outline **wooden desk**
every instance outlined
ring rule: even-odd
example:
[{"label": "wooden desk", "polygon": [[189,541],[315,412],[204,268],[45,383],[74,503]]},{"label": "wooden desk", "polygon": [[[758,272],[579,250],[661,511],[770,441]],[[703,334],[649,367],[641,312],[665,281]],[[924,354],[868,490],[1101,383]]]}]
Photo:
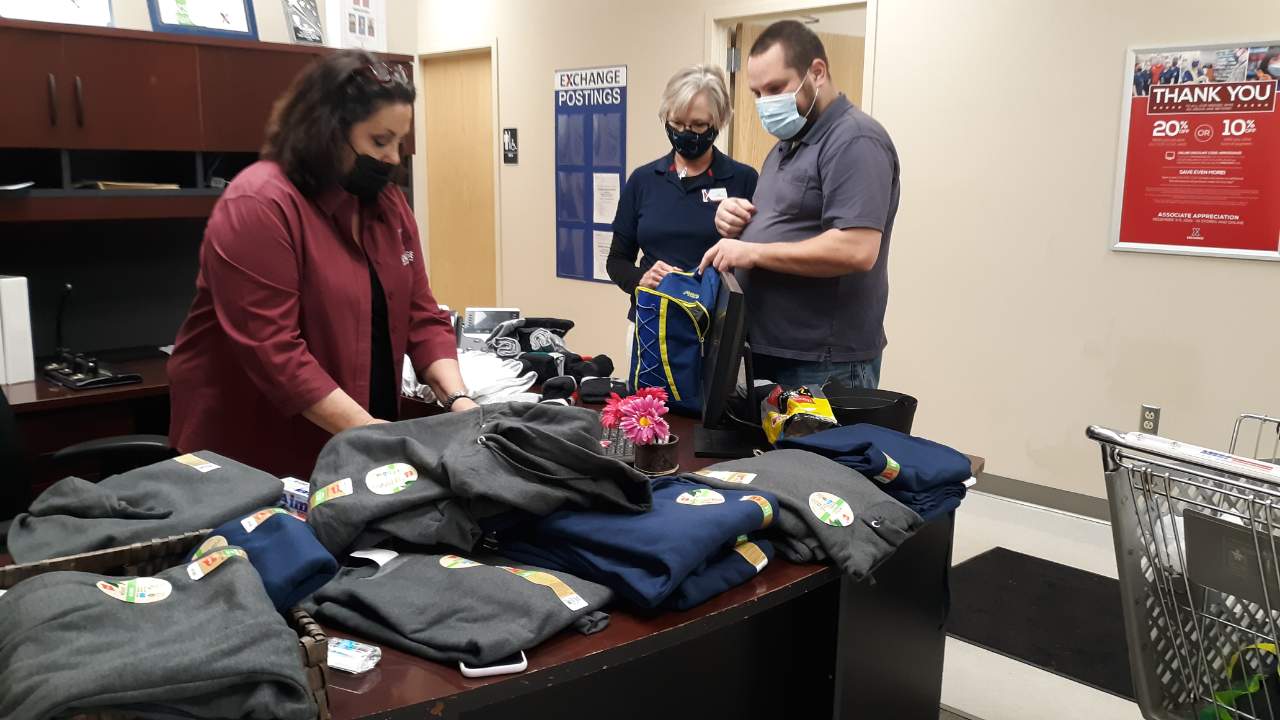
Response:
[{"label": "wooden desk", "polygon": [[[332,673],[329,694],[334,720],[404,720],[426,718],[643,718],[891,718],[937,718],[940,703],[947,573],[950,565],[953,518],[949,515],[924,527],[875,573],[875,584],[851,582],[826,565],[792,565],[779,556],[755,579],[689,611],[647,615],[615,607],[609,628],[589,637],[566,632],[527,652],[529,670],[517,675],[467,680],[455,668],[386,648],[380,666],[363,677]],[[695,470],[715,462],[693,457],[693,421],[676,417],[672,426],[682,438],[681,471]],[[971,458],[976,475],[985,464],[981,458]]]},{"label": "wooden desk", "polygon": [[[35,381],[0,386],[12,407],[29,472],[32,498],[51,483],[69,474],[92,477],[99,469],[88,466],[54,466],[51,457],[58,450],[83,441],[119,435],[140,434],[167,435],[169,420],[168,384],[165,357],[150,357],[144,359],[111,363],[119,369],[142,374],[142,383],[90,390],[71,390],[39,378]],[[6,508],[0,506],[0,517],[5,517]]]}]

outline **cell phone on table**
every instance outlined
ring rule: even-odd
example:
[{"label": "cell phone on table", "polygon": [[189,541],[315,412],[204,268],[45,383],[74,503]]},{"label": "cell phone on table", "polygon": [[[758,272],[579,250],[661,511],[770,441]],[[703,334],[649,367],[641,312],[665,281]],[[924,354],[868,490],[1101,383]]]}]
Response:
[{"label": "cell phone on table", "polygon": [[458,662],[460,671],[464,677],[477,678],[524,672],[527,668],[527,659],[523,651],[498,660],[488,665],[473,667],[462,661]]}]

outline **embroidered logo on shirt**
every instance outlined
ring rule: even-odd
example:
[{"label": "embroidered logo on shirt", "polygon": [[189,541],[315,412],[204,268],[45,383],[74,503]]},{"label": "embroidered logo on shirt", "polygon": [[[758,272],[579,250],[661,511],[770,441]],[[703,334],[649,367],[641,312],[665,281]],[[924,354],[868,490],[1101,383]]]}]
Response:
[{"label": "embroidered logo on shirt", "polygon": [[415,259],[415,253],[412,251],[405,251],[401,256],[402,265],[407,266],[412,263]]}]

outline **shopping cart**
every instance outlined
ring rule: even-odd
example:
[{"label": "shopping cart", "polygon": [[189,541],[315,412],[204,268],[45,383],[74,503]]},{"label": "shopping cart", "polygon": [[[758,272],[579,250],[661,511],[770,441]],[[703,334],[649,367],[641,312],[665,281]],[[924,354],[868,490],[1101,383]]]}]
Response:
[{"label": "shopping cart", "polygon": [[[1122,433],[1094,426],[1087,434],[1101,445],[1134,687],[1140,709],[1148,720],[1280,720],[1280,563],[1280,466],[1256,459],[1260,454],[1274,460],[1280,447],[1280,420],[1262,415],[1244,415],[1235,423],[1229,454],[1141,433]],[[1253,458],[1232,454],[1253,440]]]}]

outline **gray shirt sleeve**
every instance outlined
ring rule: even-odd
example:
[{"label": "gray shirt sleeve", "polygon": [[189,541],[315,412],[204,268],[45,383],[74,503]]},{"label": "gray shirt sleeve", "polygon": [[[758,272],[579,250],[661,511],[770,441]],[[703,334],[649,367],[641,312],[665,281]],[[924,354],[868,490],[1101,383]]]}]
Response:
[{"label": "gray shirt sleeve", "polygon": [[867,228],[883,232],[891,206],[895,159],[892,151],[877,139],[867,136],[858,136],[844,143],[832,143],[823,148],[819,161],[823,195],[822,226],[824,230],[834,229]]}]

